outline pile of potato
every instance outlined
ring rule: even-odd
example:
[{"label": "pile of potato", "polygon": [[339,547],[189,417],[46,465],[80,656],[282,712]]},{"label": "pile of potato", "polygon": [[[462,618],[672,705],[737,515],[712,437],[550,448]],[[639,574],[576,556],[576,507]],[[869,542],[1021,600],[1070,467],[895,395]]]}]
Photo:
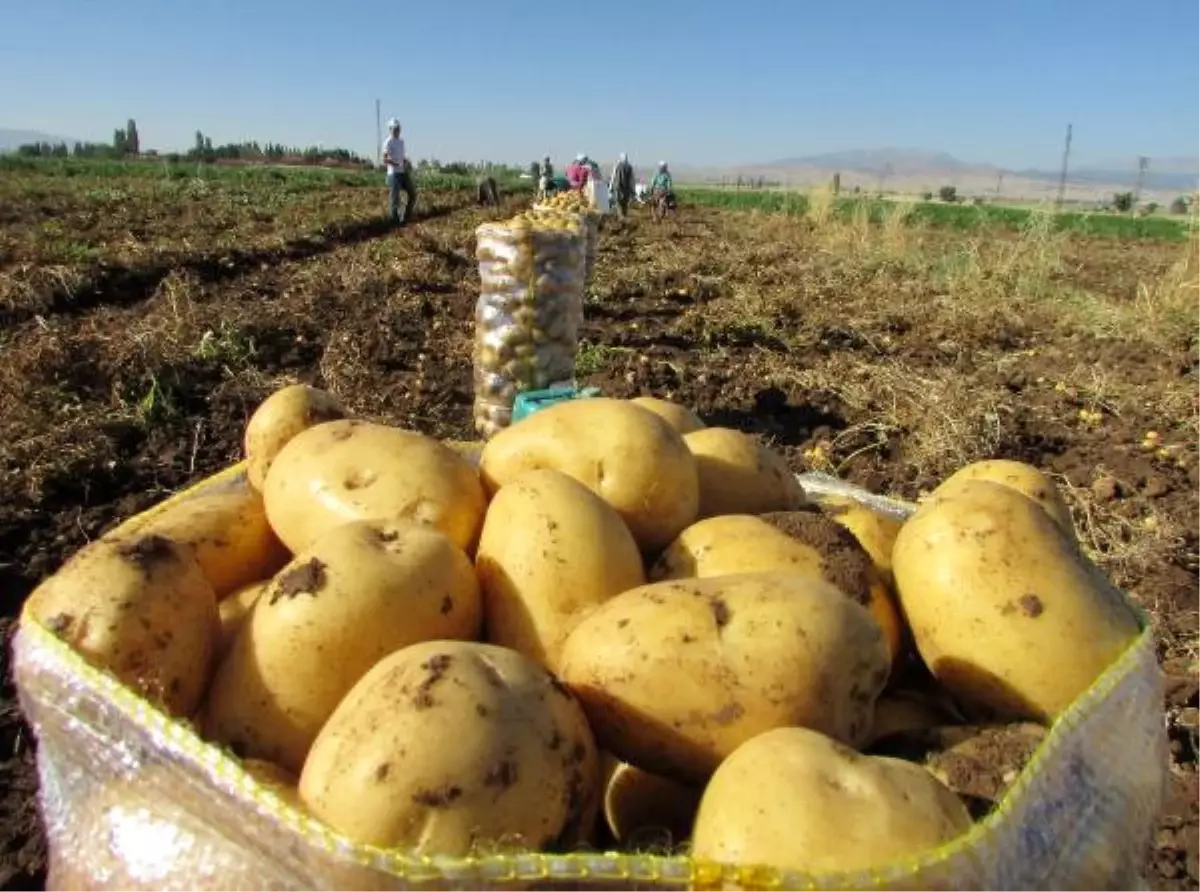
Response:
[{"label": "pile of potato", "polygon": [[577,214],[530,211],[499,224],[489,223],[477,228],[477,254],[482,289],[476,305],[476,333],[474,351],[474,419],[476,432],[486,438],[508,425],[517,392],[573,384],[579,325],[582,321],[584,282],[583,226]]},{"label": "pile of potato", "polygon": [[973,818],[952,778],[936,764],[877,754],[899,734],[965,724],[1048,723],[1096,679],[1140,631],[1122,596],[1079,552],[1066,508],[1050,480],[1028,465],[998,460],[969,465],[949,478],[904,522],[843,499],[813,505],[781,457],[744,432],[706,426],[683,406],[652,398],[576,400],[552,406],[494,435],[475,464],[465,452],[411,431],[349,418],[328,393],[293,385],[266,399],[246,428],[247,488],[180,501],[90,544],[29,597],[28,612],[91,660],[241,758],[254,775],[353,841],[458,856],[503,840],[541,850],[686,845],[696,858],[815,871],[866,869],[940,845],[967,830]]}]

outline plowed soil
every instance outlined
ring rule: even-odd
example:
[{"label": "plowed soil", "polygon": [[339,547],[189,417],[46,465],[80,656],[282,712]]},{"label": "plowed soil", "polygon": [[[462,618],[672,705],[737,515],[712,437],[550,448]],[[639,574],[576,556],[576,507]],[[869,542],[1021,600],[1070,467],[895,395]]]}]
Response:
[{"label": "plowed soil", "polygon": [[[1085,548],[1114,579],[1150,610],[1159,631],[1172,747],[1171,795],[1146,871],[1154,888],[1197,887],[1197,360],[1194,273],[1176,243],[1086,241],[1035,233],[961,234],[835,224],[685,206],[660,226],[639,210],[628,222],[606,222],[577,366],[581,380],[615,396],[650,393],[688,403],[708,422],[757,432],[785,453],[795,470],[824,469],[878,492],[916,499],[964,462],[989,456],[1025,460],[1053,474],[1068,499]],[[146,182],[68,182],[32,175],[0,183],[0,609],[7,632],[29,591],[76,549],[126,517],[239,458],[244,424],[259,401],[284,382],[303,381],[331,389],[357,413],[442,437],[471,438],[473,306],[478,290],[472,231],[489,216],[462,194],[424,194],[417,222],[398,232],[380,225],[383,192],[351,188],[271,193],[194,183],[165,192]],[[44,882],[45,852],[36,812],[35,746],[7,682],[0,697],[0,887],[33,888]],[[510,196],[507,212],[526,202]]]}]

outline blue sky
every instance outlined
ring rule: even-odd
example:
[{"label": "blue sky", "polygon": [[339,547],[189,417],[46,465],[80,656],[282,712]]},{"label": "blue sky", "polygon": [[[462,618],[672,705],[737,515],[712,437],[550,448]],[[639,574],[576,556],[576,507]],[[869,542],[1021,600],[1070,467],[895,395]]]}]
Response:
[{"label": "blue sky", "polygon": [[664,157],[683,163],[734,165],[853,148],[922,147],[1012,167],[1056,167],[1066,122],[1073,122],[1079,162],[1198,153],[1198,5],[1196,0],[1005,0],[776,0],[620,0],[576,5],[532,0],[332,3],[309,0],[8,0],[0,17],[0,126],[105,140],[130,116],[137,120],[145,147],[186,148],[198,127],[219,143],[243,139],[346,146],[366,153],[374,147],[374,99],[403,120],[412,155],[448,159],[528,160],[548,152],[561,159],[580,150],[602,159],[626,149],[636,161]]}]

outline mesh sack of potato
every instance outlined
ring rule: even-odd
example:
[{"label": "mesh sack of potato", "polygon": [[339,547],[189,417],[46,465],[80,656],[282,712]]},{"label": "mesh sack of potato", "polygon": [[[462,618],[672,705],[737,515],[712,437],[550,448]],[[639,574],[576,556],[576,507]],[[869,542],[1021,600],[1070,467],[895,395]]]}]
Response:
[{"label": "mesh sack of potato", "polygon": [[[1128,888],[1135,884],[1157,814],[1167,759],[1153,632],[1139,612],[1140,633],[1080,696],[1062,711],[996,808],[960,835],[922,854],[854,871],[803,873],[757,864],[719,863],[664,851],[652,841],[635,851],[580,850],[564,835],[554,852],[522,850],[519,838],[492,840],[463,856],[432,855],[356,842],[302,807],[293,779],[270,763],[241,758],[200,738],[193,723],[196,693],[176,676],[148,680],[143,663],[122,664],[144,688],[149,683],[166,705],[156,705],[111,673],[100,670],[63,639],[64,623],[27,608],[13,640],[13,665],[20,701],[38,739],[39,797],[50,849],[49,889],[774,888]],[[209,526],[237,509],[243,529],[257,529],[245,466],[239,464],[117,528],[143,534],[168,510],[230,501],[201,516]],[[125,554],[125,575],[111,570],[96,585],[137,585],[201,586],[171,546],[144,543]],[[805,474],[798,477],[810,500],[861,503],[882,514],[905,519],[915,506],[875,496],[824,475]],[[445,832],[430,816],[464,792],[450,785],[414,791],[416,825],[401,832]],[[624,771],[620,786],[634,792],[625,807],[644,794],[662,806],[662,821],[675,820],[666,801],[678,791],[671,783]],[[498,792],[522,778],[545,782],[539,766],[528,775],[506,763],[487,767],[484,788]],[[147,631],[141,646],[164,648],[180,673],[194,654],[181,640],[165,640],[160,626]],[[456,726],[408,743],[456,751],[474,742]],[[369,761],[359,779],[364,788],[405,781],[396,765]],[[736,794],[740,788],[736,768],[756,770],[730,757],[722,782]],[[325,455],[349,422],[331,422],[319,446]],[[480,444],[451,444],[455,451],[480,466]],[[95,634],[103,634],[111,617],[88,614]],[[761,829],[787,843],[790,823]],[[558,481],[564,503],[579,504],[568,482]],[[245,582],[231,571],[220,578],[226,590]],[[336,763],[350,743],[342,739],[328,753]],[[192,617],[191,629],[217,620],[216,614]],[[817,762],[830,753],[806,742]],[[787,742],[765,734],[755,740],[780,746]],[[214,551],[205,555],[209,569],[220,564]],[[553,472],[541,471],[543,488],[554,481]],[[622,803],[604,803],[620,820]],[[425,661],[435,677],[447,668]],[[198,548],[213,547],[212,538],[199,537]],[[854,827],[829,833],[854,837]],[[414,703],[420,705],[425,687],[418,686]],[[295,459],[281,452],[276,464]]]},{"label": "mesh sack of potato", "polygon": [[583,313],[583,224],[577,214],[552,209],[525,213],[503,223],[481,225],[476,232],[481,290],[476,306],[476,332],[473,352],[475,393],[474,410],[475,430],[486,438],[508,425],[517,392],[572,384],[578,332]]},{"label": "mesh sack of potato", "polygon": [[591,282],[598,249],[601,214],[591,207],[586,197],[577,192],[569,191],[551,197],[533,206],[535,211],[579,214],[584,228],[585,242],[585,285]]}]

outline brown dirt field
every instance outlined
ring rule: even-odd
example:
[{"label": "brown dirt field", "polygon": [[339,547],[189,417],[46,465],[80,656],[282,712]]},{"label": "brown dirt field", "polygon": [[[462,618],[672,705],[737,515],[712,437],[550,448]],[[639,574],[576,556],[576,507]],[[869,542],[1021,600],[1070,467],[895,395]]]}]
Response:
[{"label": "brown dirt field", "polygon": [[[757,432],[784,452],[795,469],[826,469],[875,491],[915,499],[964,462],[986,457],[1021,458],[1050,472],[1063,488],[1086,550],[1155,617],[1168,681],[1165,702],[1172,744],[1171,793],[1147,872],[1154,889],[1197,888],[1197,404],[1196,271],[1174,243],[1100,241],[1039,234],[980,236],[800,220],[683,206],[676,218],[656,228],[644,213],[605,226],[578,365],[581,378],[614,396],[650,393],[692,404],[706,421]],[[298,193],[250,193],[219,185],[162,195],[143,182],[80,185],[34,175],[0,184],[0,600],[6,634],[29,591],[76,549],[120,520],[239,458],[243,425],[258,402],[282,383],[301,380],[330,389],[357,413],[442,437],[471,438],[473,304],[478,292],[472,229],[487,217],[466,194],[423,194],[421,220],[399,233],[381,228],[382,191],[341,187]],[[0,709],[0,888],[35,888],[44,882],[45,854],[35,809],[35,744],[14,703],[6,650]]]}]

